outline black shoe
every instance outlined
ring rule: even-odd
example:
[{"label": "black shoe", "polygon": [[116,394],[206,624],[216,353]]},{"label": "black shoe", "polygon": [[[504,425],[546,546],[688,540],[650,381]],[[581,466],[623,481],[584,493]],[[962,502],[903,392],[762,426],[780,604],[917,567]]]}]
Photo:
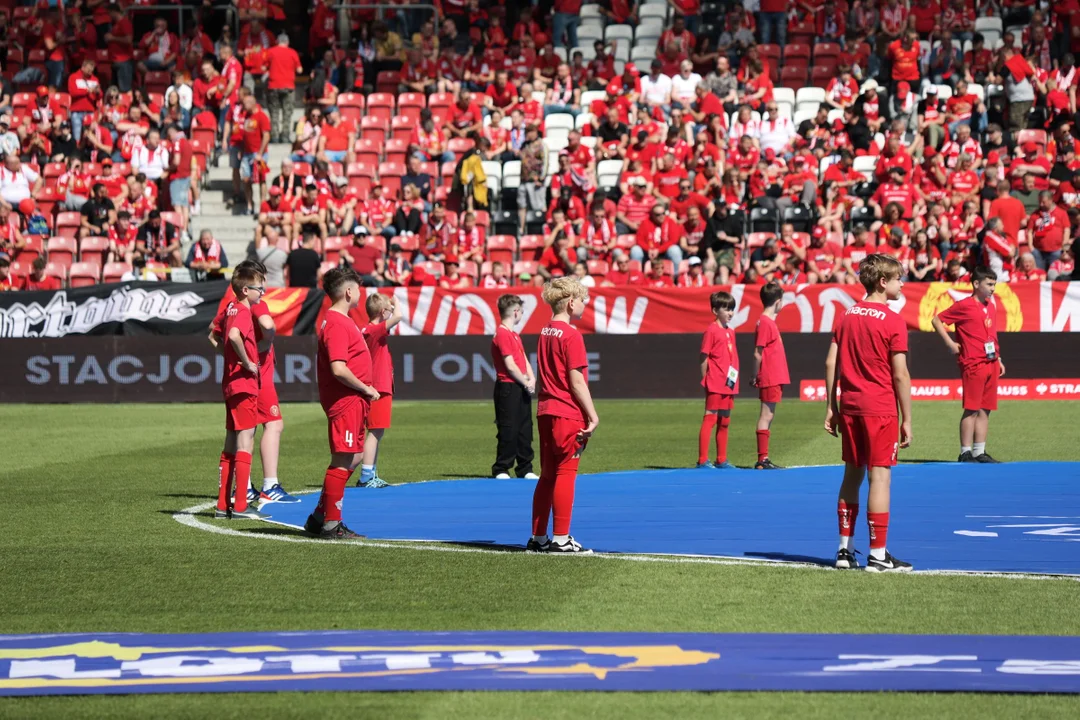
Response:
[{"label": "black shoe", "polygon": [[884,560],[878,560],[871,556],[867,559],[865,570],[871,572],[879,573],[892,572],[911,572],[913,568],[911,564],[902,561],[895,558],[886,552]]},{"label": "black shoe", "polygon": [[847,549],[839,549],[836,556],[835,567],[838,569],[859,569],[859,565],[854,551]]},{"label": "black shoe", "polygon": [[565,543],[558,543],[553,540],[548,544],[546,552],[555,554],[564,553],[592,554],[593,550],[584,548],[571,535]]},{"label": "black shoe", "polygon": [[322,528],[324,521],[323,517],[319,516],[315,513],[311,513],[307,519],[304,526],[305,531],[312,535],[320,535],[322,532]]},{"label": "black shoe", "polygon": [[773,463],[768,457],[763,460],[756,463],[754,467],[757,470],[769,470],[782,469],[781,467]]},{"label": "black shoe", "polygon": [[330,529],[322,529],[319,534],[319,539],[336,540],[342,540],[365,539],[366,536],[356,533],[347,528],[344,523],[340,521]]},{"label": "black shoe", "polygon": [[551,543],[550,539],[547,539],[543,542],[539,542],[530,537],[527,543],[525,550],[528,553],[543,553],[548,552]]},{"label": "black shoe", "polygon": [[957,463],[971,463],[978,462],[969,450],[961,454],[958,458]]},{"label": "black shoe", "polygon": [[974,457],[974,461],[978,463],[995,464],[1001,464],[1001,461],[998,461],[988,454],[984,452],[984,453]]}]

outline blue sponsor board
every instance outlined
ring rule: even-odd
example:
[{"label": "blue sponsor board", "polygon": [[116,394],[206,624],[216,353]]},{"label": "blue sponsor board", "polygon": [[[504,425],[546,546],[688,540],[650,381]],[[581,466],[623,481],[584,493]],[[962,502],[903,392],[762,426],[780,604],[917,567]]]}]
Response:
[{"label": "blue sponsor board", "polygon": [[238,633],[161,635],[120,633],[0,636],[0,696],[204,692],[492,690],[693,691],[930,691],[1080,693],[1080,637],[612,633],[340,631],[336,632]]}]

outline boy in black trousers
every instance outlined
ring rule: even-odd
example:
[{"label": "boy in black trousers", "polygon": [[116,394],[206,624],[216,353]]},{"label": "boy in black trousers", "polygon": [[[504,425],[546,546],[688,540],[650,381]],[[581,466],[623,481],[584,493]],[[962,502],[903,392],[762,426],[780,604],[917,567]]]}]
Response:
[{"label": "boy in black trousers", "polygon": [[516,459],[518,476],[525,479],[538,479],[532,468],[534,454],[532,446],[533,429],[531,399],[536,389],[536,378],[524,350],[521,339],[514,328],[521,320],[523,313],[523,303],[520,297],[511,294],[501,295],[497,302],[501,321],[492,341],[491,350],[493,364],[496,370],[496,381],[494,393],[495,417],[497,428],[497,457],[492,469],[492,475],[497,479],[509,479]]}]

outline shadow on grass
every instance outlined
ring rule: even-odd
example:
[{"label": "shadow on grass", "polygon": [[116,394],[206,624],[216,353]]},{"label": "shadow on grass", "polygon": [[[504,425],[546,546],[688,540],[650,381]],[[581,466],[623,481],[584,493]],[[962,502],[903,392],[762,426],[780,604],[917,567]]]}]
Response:
[{"label": "shadow on grass", "polygon": [[797,555],[780,552],[752,552],[744,552],[745,557],[752,558],[809,564],[825,567],[833,567],[835,563],[835,558],[823,558],[811,556]]},{"label": "shadow on grass", "polygon": [[958,464],[948,459],[941,459],[943,458],[933,459],[904,458],[899,460],[899,464]]},{"label": "shadow on grass", "polygon": [[193,499],[208,500],[216,499],[216,495],[189,493],[169,493],[167,494],[163,494],[162,497],[171,498]]}]

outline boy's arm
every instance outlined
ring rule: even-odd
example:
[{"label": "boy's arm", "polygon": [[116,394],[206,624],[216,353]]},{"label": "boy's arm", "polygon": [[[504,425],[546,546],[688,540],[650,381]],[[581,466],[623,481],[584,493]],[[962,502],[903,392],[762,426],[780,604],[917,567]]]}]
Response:
[{"label": "boy's arm", "polygon": [[529,387],[529,383],[528,376],[519,368],[511,355],[505,355],[503,358],[509,375],[517,382],[528,389]]},{"label": "boy's arm", "polygon": [[836,389],[836,382],[838,359],[837,345],[834,340],[830,346],[826,361],[825,372],[825,377],[827,396],[827,406],[824,427],[826,431],[835,436],[837,435],[836,419],[838,415],[838,409]]},{"label": "boy's arm", "polygon": [[391,317],[386,322],[386,329],[388,331],[398,324],[402,320],[403,316],[401,308],[395,296],[391,295],[390,298],[392,313]]},{"label": "boy's arm", "polygon": [[271,315],[263,315],[258,318],[259,325],[262,329],[262,339],[258,344],[258,348],[260,352],[265,352],[269,350],[276,336],[276,326]]},{"label": "boy's arm", "polygon": [[242,332],[236,327],[232,327],[228,334],[228,339],[238,357],[241,358],[241,363],[245,370],[252,373],[258,373],[258,365],[249,358],[245,347]]},{"label": "boy's arm", "polygon": [[700,367],[701,379],[705,381],[708,369],[708,354],[704,352],[700,352]]},{"label": "boy's arm", "polygon": [[222,355],[224,352],[224,347],[221,341],[221,336],[212,329],[211,329],[208,336],[208,340],[217,353]]},{"label": "boy's arm", "polygon": [[953,355],[959,354],[960,350],[960,346],[957,342],[953,340],[943,322],[936,315],[932,320],[932,324],[933,328],[942,339],[946,346]]},{"label": "boy's arm", "polygon": [[599,419],[594,406],[588,385],[580,368],[570,369],[570,386],[571,392],[578,404],[586,415],[587,426],[577,434],[580,439],[587,439],[592,435],[599,423]]},{"label": "boy's arm", "polygon": [[374,388],[365,384],[358,379],[348,367],[346,361],[340,360],[331,361],[331,371],[335,378],[344,385],[359,392],[370,400],[374,401],[379,399],[380,395]]},{"label": "boy's arm", "polygon": [[910,447],[912,440],[911,399],[911,389],[910,376],[907,364],[907,352],[894,352],[891,357],[893,384],[898,397],[901,416],[900,448]]},{"label": "boy's arm", "polygon": [[755,370],[752,385],[756,387],[757,385],[757,378],[760,373],[764,347],[759,345],[755,345],[754,352]]}]

